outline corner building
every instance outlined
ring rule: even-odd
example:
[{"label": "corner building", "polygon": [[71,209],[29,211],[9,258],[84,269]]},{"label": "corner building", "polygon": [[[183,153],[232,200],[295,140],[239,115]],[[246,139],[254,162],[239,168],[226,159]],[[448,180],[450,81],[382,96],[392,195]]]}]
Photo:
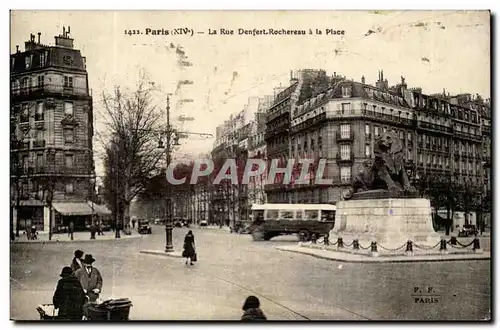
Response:
[{"label": "corner building", "polygon": [[[92,210],[87,201],[92,195],[94,171],[92,138],[93,134],[93,115],[92,98],[89,91],[85,58],[73,45],[74,40],[69,36],[70,27],[67,31],[63,28],[63,34],[55,37],[55,46],[40,44],[40,32],[36,41],[36,35],[31,35],[29,41],[25,41],[25,51],[21,52],[17,46],[16,53],[10,55],[11,81],[11,203],[14,228],[23,229],[34,224],[39,231],[48,232],[51,222],[54,230],[68,225],[70,220],[74,221],[76,229],[83,229],[89,224]],[[52,201],[48,201],[48,195],[53,195]],[[16,205],[19,194],[20,206]]]}]

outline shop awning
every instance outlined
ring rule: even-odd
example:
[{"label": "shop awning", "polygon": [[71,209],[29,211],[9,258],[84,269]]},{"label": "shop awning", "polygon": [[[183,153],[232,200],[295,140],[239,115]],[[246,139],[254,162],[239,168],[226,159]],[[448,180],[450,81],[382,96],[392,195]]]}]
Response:
[{"label": "shop awning", "polygon": [[92,209],[87,203],[83,202],[81,203],[53,203],[53,206],[56,211],[62,215],[67,216],[82,216],[91,215],[92,213]]},{"label": "shop awning", "polygon": [[93,203],[89,201],[88,204],[91,209],[93,208],[95,214],[106,215],[111,215],[112,213],[105,205],[101,205]]}]

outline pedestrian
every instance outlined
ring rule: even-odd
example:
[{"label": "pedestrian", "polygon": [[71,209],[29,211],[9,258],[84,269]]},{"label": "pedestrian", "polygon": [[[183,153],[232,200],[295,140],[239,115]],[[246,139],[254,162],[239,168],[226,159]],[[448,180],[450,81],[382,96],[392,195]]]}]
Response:
[{"label": "pedestrian", "polygon": [[75,272],[75,276],[79,279],[85,293],[89,298],[90,302],[96,301],[102,289],[103,282],[102,277],[98,269],[92,266],[95,260],[91,254],[86,254],[84,259],[82,261],[84,267],[80,268]]},{"label": "pedestrian", "polygon": [[84,254],[84,252],[80,250],[76,250],[74,253],[74,257],[72,261],[70,266],[74,274],[78,269],[79,269],[83,267],[82,260],[82,258]]},{"label": "pedestrian", "polygon": [[86,297],[80,281],[74,276],[71,267],[65,266],[62,270],[60,276],[61,278],[58,282],[56,290],[53,296],[53,304],[55,309],[58,309],[58,314],[56,319],[64,320],[81,321],[83,316],[83,307],[86,302]]},{"label": "pedestrian", "polygon": [[182,257],[186,258],[186,264],[187,266],[188,262],[193,266],[193,262],[196,256],[195,243],[194,236],[191,230],[189,230],[189,231],[186,235],[184,240],[184,244],[183,248]]},{"label": "pedestrian", "polygon": [[68,236],[72,239],[70,240],[74,240],[74,222],[72,221],[71,220],[68,228]]},{"label": "pedestrian", "polygon": [[96,239],[97,226],[93,223],[92,225],[91,223],[90,230],[91,234],[90,239]]},{"label": "pedestrian", "polygon": [[133,229],[135,229],[136,219],[132,219],[132,225]]},{"label": "pedestrian", "polygon": [[244,312],[241,318],[242,321],[263,321],[267,320],[266,316],[260,308],[260,303],[259,299],[255,296],[248,296],[245,301],[243,306],[242,309]]}]

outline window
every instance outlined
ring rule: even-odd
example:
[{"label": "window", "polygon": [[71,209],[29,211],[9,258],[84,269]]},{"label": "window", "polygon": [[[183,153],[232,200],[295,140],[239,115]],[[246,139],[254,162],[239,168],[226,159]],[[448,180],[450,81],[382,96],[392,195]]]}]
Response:
[{"label": "window", "polygon": [[341,159],[344,160],[348,160],[350,159],[350,155],[351,147],[350,145],[341,145]]},{"label": "window", "polygon": [[348,86],[342,86],[342,97],[350,97],[351,91],[350,92],[350,87]]},{"label": "window", "polygon": [[349,183],[351,180],[351,168],[349,167],[343,166],[345,167],[341,167],[341,172],[340,170],[341,178],[341,182],[344,183]]},{"label": "window", "polygon": [[316,220],[318,219],[318,215],[319,211],[315,210],[305,210],[304,212],[304,216],[306,220]]},{"label": "window", "polygon": [[408,142],[411,142],[412,140],[412,133],[410,132],[407,133],[407,138]]},{"label": "window", "polygon": [[11,59],[11,69],[14,69],[15,65],[15,59],[13,56]]},{"label": "window", "polygon": [[44,136],[45,138],[44,131],[43,129],[42,129],[38,130],[37,131],[37,141],[44,141]]},{"label": "window", "polygon": [[399,134],[399,136],[400,140],[404,140],[404,131],[400,131]]},{"label": "window", "polygon": [[65,187],[66,194],[67,193],[73,193],[73,184],[71,183],[67,183]]},{"label": "window", "polygon": [[449,158],[447,157],[445,157],[445,166],[447,166],[448,168],[449,164]]},{"label": "window", "polygon": [[294,211],[281,211],[281,217],[279,218],[284,219],[293,220],[294,218]]},{"label": "window", "polygon": [[74,112],[73,111],[73,103],[71,102],[65,102],[64,105],[64,114],[67,116],[73,116]]},{"label": "window", "polygon": [[73,143],[74,141],[74,132],[73,128],[64,128],[64,139],[65,143]]},{"label": "window", "polygon": [[387,131],[387,126],[384,126],[383,128],[383,132],[386,133]]},{"label": "window", "polygon": [[43,121],[44,119],[44,106],[43,102],[38,102],[37,105],[37,109],[35,117],[35,121]]},{"label": "window", "polygon": [[311,151],[314,151],[315,149],[315,140],[313,139],[311,139],[310,145]]},{"label": "window", "polygon": [[367,157],[371,157],[371,149],[369,144],[366,144],[365,147],[365,156]]},{"label": "window", "polygon": [[37,156],[37,166],[38,168],[42,168],[44,164],[43,157],[43,153],[38,153]]},{"label": "window", "polygon": [[375,135],[377,138],[380,134],[379,127],[375,126],[374,130],[375,128]]},{"label": "window", "polygon": [[318,149],[321,150],[322,148],[322,136],[318,136]]},{"label": "window", "polygon": [[46,55],[45,53],[41,53],[40,56],[40,65],[41,67],[45,66],[46,60]]},{"label": "window", "polygon": [[27,170],[29,166],[29,156],[25,155],[23,155],[22,160],[22,165],[23,169],[27,172]]},{"label": "window", "polygon": [[351,109],[350,105],[352,104],[349,103],[343,103],[341,104],[342,112],[344,115],[345,111],[349,111]]},{"label": "window", "polygon": [[39,87],[43,87],[44,85],[44,75],[40,75],[39,77],[38,75],[38,85]]},{"label": "window", "polygon": [[350,125],[348,124],[342,124],[344,125],[340,125],[341,138],[349,138],[350,136]]},{"label": "window", "polygon": [[365,124],[365,132],[366,136],[369,136],[370,132],[370,126],[369,124]]},{"label": "window", "polygon": [[412,150],[410,149],[408,149],[408,160],[412,160],[413,158],[412,154]]},{"label": "window", "polygon": [[279,211],[277,210],[267,210],[266,215],[266,220],[269,219],[278,219]]},{"label": "window", "polygon": [[65,166],[68,167],[73,167],[73,155],[69,154],[68,154],[66,155],[65,156]]},{"label": "window", "polygon": [[29,122],[29,110],[28,105],[27,103],[23,103],[22,105],[21,103],[21,115],[20,122]]},{"label": "window", "polygon": [[28,55],[30,56],[26,56],[25,59],[25,67],[26,69],[30,69],[32,61],[32,55]]},{"label": "window", "polygon": [[73,88],[73,77],[65,76],[64,77],[64,88]]}]

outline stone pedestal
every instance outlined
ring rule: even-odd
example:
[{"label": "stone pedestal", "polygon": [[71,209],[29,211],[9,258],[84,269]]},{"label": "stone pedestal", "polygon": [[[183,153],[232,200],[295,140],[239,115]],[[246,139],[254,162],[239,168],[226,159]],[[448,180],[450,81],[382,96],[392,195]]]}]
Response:
[{"label": "stone pedestal", "polygon": [[383,248],[392,249],[399,248],[409,240],[413,241],[415,245],[428,247],[436,245],[440,240],[440,235],[433,230],[430,200],[420,198],[381,198],[377,199],[349,200],[337,202],[335,228],[329,233],[333,243],[338,237],[342,237],[345,244],[350,244],[353,239],[358,239],[360,244],[364,247],[369,246],[371,242],[376,242],[382,252]]}]

